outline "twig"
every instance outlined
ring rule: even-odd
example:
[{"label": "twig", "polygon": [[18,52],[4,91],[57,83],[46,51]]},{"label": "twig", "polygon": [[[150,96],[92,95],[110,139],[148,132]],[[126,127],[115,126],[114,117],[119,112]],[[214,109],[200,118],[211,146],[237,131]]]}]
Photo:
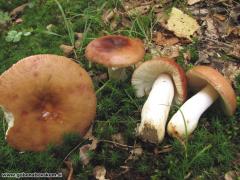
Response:
[{"label": "twig", "polygon": [[119,167],[124,169],[124,170],[116,175],[114,178],[115,179],[122,175],[127,173],[130,169],[130,167],[126,166],[121,166]]},{"label": "twig", "polygon": [[119,146],[125,148],[134,148],[134,146],[131,146],[119,143],[113,141],[107,140],[99,140],[99,142],[103,142],[110,143],[114,145]]},{"label": "twig", "polygon": [[222,44],[228,47],[233,48],[233,46],[229,44],[219,41],[209,38],[206,37],[202,39],[205,40],[203,39],[208,40],[218,44]]},{"label": "twig", "polygon": [[88,139],[85,140],[81,142],[77,145],[64,157],[63,161],[65,161],[76,149],[80,147],[80,145],[81,145]]}]

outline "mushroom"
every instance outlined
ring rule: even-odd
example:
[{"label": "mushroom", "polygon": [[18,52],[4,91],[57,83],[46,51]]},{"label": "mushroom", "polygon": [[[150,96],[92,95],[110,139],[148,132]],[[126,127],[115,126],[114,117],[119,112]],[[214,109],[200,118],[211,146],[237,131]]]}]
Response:
[{"label": "mushroom", "polygon": [[195,91],[200,91],[192,97],[183,104],[180,108],[173,116],[169,122],[167,128],[168,133],[170,136],[182,139],[187,136],[191,134],[196,128],[200,117],[203,113],[205,111],[220,97],[223,105],[223,109],[224,109],[227,115],[233,115],[235,111],[236,107],[236,96],[229,82],[216,70],[210,67],[206,66],[195,66],[187,72],[187,76],[188,82],[190,89]]},{"label": "mushroom", "polygon": [[173,60],[167,58],[159,57],[143,63],[134,71],[132,78],[132,84],[136,91],[136,97],[142,97],[146,94],[150,94],[149,95],[142,109],[141,116],[141,122],[137,131],[139,135],[144,141],[148,141],[152,143],[159,143],[163,140],[165,133],[165,128],[171,104],[172,104],[173,99],[175,103],[180,104],[185,100],[187,91],[186,88],[186,79],[185,74],[182,68]]},{"label": "mushroom", "polygon": [[49,144],[60,144],[62,141],[62,136],[67,133],[77,133],[83,136],[87,131],[95,117],[96,111],[96,97],[93,86],[92,81],[87,72],[76,63],[66,57],[54,55],[35,55],[23,59],[18,62],[0,76],[0,104],[3,108],[6,119],[8,123],[8,129],[5,136],[8,143],[13,147],[19,150],[40,151],[45,150]]},{"label": "mushroom", "polygon": [[133,65],[137,63],[143,59],[145,53],[144,46],[141,40],[136,38],[135,39],[120,35],[107,35],[109,36],[104,36],[96,39],[92,41],[87,45],[85,53],[86,58],[91,61],[101,64],[107,67],[108,67],[108,72],[110,80],[111,79],[124,80],[127,78],[126,71],[126,67]]}]

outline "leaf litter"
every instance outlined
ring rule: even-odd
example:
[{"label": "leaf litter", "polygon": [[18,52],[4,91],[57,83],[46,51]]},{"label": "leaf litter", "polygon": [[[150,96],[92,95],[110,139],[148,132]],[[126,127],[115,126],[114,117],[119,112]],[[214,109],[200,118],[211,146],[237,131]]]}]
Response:
[{"label": "leaf litter", "polygon": [[[198,51],[199,55],[199,60],[194,64],[208,64],[218,69],[234,84],[236,76],[240,75],[239,61],[240,63],[240,24],[239,19],[240,5],[234,7],[234,3],[225,5],[224,1],[217,3],[199,0],[188,0],[188,6],[187,10],[190,11],[191,16],[179,9],[173,7],[170,15],[166,15],[164,7],[172,1],[167,0],[159,2],[151,0],[131,1],[125,0],[120,9],[106,9],[102,17],[105,24],[109,24],[112,30],[119,28],[131,27],[132,23],[129,19],[133,16],[144,15],[148,13],[152,10],[155,14],[155,20],[157,24],[153,29],[153,38],[145,42],[147,52],[154,56],[160,55],[171,58],[175,58],[179,57],[180,51],[185,44],[190,44],[194,37],[198,39],[199,47]],[[128,146],[121,133],[114,134],[111,141],[99,140],[92,135],[92,129],[83,137],[90,142],[79,148],[79,153],[80,159],[84,166],[88,165],[91,160],[89,155],[89,151],[94,151],[100,142],[112,143],[114,147],[124,147],[129,153],[129,157],[125,160],[125,164],[121,166],[124,170],[119,175],[128,172],[131,168],[128,164],[129,161],[134,161],[138,159],[144,154],[144,150],[139,144],[132,146]],[[73,53],[74,48],[79,48],[83,37],[83,33],[76,33],[77,42],[74,47],[63,44],[59,46],[67,57]],[[106,179],[107,171],[103,165],[99,165],[94,168],[93,173],[94,177],[101,180]],[[29,4],[23,4],[12,11],[10,15],[15,18],[19,16]],[[157,155],[163,153],[167,153],[173,150],[171,146],[167,145],[161,149],[155,148],[153,154]],[[68,179],[71,179],[73,175],[72,162],[64,161],[69,171]],[[192,54],[188,51],[183,54],[184,59],[189,62]],[[221,60],[224,58],[223,53],[230,56],[233,56],[235,60]],[[227,172],[224,179],[229,179],[235,172]],[[226,10],[231,13],[225,13]],[[104,79],[106,78],[106,74],[104,74]]]}]

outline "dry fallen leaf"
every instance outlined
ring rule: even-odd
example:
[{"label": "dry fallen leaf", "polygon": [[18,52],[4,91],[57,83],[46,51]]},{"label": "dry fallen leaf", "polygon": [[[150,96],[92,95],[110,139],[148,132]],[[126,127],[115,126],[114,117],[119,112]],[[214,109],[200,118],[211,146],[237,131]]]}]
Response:
[{"label": "dry fallen leaf", "polygon": [[80,47],[81,45],[81,43],[83,39],[83,33],[75,33],[75,36],[76,38],[74,46],[76,49]]},{"label": "dry fallen leaf", "polygon": [[82,146],[83,147],[80,147],[79,151],[80,159],[84,166],[85,165],[86,165],[90,162],[91,158],[89,155],[89,152],[96,149],[98,141],[96,140],[97,139],[93,140],[91,144],[87,144]]},{"label": "dry fallen leaf", "polygon": [[89,153],[89,151],[95,150],[97,147],[98,142],[97,138],[92,135],[92,126],[91,126],[88,131],[83,138],[83,139],[87,140],[91,140],[91,143],[84,145],[81,147],[80,147],[79,151],[80,159],[83,164],[83,165],[87,165],[90,162],[91,158],[88,153]]},{"label": "dry fallen leaf", "polygon": [[93,170],[93,174],[96,179],[99,180],[106,180],[105,175],[106,177],[106,170],[104,166],[96,166]]},{"label": "dry fallen leaf", "polygon": [[212,18],[208,16],[206,19],[206,23],[207,27],[206,32],[205,31],[206,36],[212,39],[218,39],[219,37],[218,31],[217,30],[214,24],[214,22]]},{"label": "dry fallen leaf", "polygon": [[112,139],[113,141],[121,144],[125,144],[124,138],[122,134],[121,133],[117,133],[117,134],[112,135]]},{"label": "dry fallen leaf", "polygon": [[19,14],[23,12],[26,7],[29,6],[29,3],[24,3],[26,4],[23,4],[17,7],[10,12],[10,16],[14,17],[14,18],[18,16]]},{"label": "dry fallen leaf", "polygon": [[227,32],[228,30],[227,35],[228,35],[232,34],[236,36],[239,36],[240,38],[240,27],[237,26],[233,27],[229,26]]},{"label": "dry fallen leaf", "polygon": [[16,24],[21,24],[23,21],[23,19],[21,18],[17,18],[15,21]]},{"label": "dry fallen leaf", "polygon": [[226,20],[226,16],[219,14],[217,14],[217,13],[213,15],[214,17],[221,21],[222,21]]},{"label": "dry fallen leaf", "polygon": [[64,163],[65,163],[67,167],[69,172],[68,173],[67,180],[73,180],[73,169],[72,162],[70,161],[64,161]]},{"label": "dry fallen leaf", "polygon": [[142,5],[144,6],[140,6],[132,9],[128,11],[127,12],[128,15],[131,16],[136,16],[145,14],[150,10],[151,6],[149,5]]},{"label": "dry fallen leaf", "polygon": [[124,27],[131,27],[132,23],[127,17],[123,16],[121,20],[121,25]]},{"label": "dry fallen leaf", "polygon": [[156,15],[156,22],[157,22],[163,27],[167,29],[167,23],[168,17],[164,11],[162,10],[163,11],[159,11]]},{"label": "dry fallen leaf", "polygon": [[153,40],[157,45],[164,46],[171,46],[177,44],[179,41],[179,39],[175,37],[166,38],[163,33],[159,32],[158,31],[155,35],[155,39],[154,37]]},{"label": "dry fallen leaf", "polygon": [[172,151],[173,149],[171,145],[166,145],[160,149],[156,148],[154,150],[155,155],[156,154],[167,153]]},{"label": "dry fallen leaf", "polygon": [[76,32],[75,35],[77,39],[77,40],[82,41],[83,39],[83,33]]},{"label": "dry fallen leaf", "polygon": [[102,20],[105,21],[103,22],[107,24],[108,23],[113,19],[116,14],[116,9],[110,10],[110,9],[106,11],[105,11],[102,16]]},{"label": "dry fallen leaf", "polygon": [[167,25],[167,29],[174,32],[176,36],[180,37],[184,37],[189,39],[190,40],[191,40],[191,36],[199,29],[199,26],[196,20],[186,14],[185,14],[180,10],[174,7],[173,7],[168,20]]},{"label": "dry fallen leaf", "polygon": [[74,51],[74,47],[72,46],[70,46],[62,44],[62,45],[59,46],[59,47],[63,52],[66,57],[70,56]]},{"label": "dry fallen leaf", "polygon": [[188,0],[188,5],[193,5],[203,0]]},{"label": "dry fallen leaf", "polygon": [[83,145],[80,149],[79,151],[80,159],[83,164],[83,165],[87,165],[90,161],[90,156],[89,158],[88,152],[90,151],[91,145],[89,144],[85,144],[87,145]]},{"label": "dry fallen leaf", "polygon": [[130,152],[130,154],[129,156],[125,161],[126,164],[129,160],[136,160],[140,158],[143,153],[143,150],[141,146],[140,145],[136,145]]},{"label": "dry fallen leaf", "polygon": [[232,63],[225,63],[225,65],[223,69],[222,68],[222,72],[226,78],[230,80],[230,82],[235,84],[236,85],[234,81],[235,81],[235,79],[239,74],[240,76],[240,67],[236,65],[235,65]]},{"label": "dry fallen leaf", "polygon": [[224,179],[227,180],[235,180],[239,178],[240,176],[240,172],[235,171],[231,170],[233,171],[229,171],[224,175]]},{"label": "dry fallen leaf", "polygon": [[104,81],[106,81],[108,78],[108,74],[106,73],[102,73],[100,74],[94,75],[93,79],[94,81],[94,82],[98,83]]},{"label": "dry fallen leaf", "polygon": [[229,55],[230,55],[240,58],[240,43],[239,45],[240,41],[238,40],[232,42],[233,49],[231,51],[230,49]]}]

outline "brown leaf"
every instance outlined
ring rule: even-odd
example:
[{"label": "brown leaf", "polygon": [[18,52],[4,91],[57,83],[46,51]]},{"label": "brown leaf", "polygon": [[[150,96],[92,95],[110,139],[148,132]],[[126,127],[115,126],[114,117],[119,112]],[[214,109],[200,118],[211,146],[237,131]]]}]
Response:
[{"label": "brown leaf", "polygon": [[229,53],[229,55],[232,55],[237,57],[240,58],[240,43],[239,45],[240,41],[233,41],[232,44],[233,48]]},{"label": "brown leaf", "polygon": [[76,32],[75,35],[77,39],[78,40],[82,41],[83,37],[83,33]]},{"label": "brown leaf", "polygon": [[75,48],[79,48],[81,45],[83,38],[83,33],[75,33],[76,40],[74,46]]},{"label": "brown leaf", "polygon": [[168,17],[164,11],[162,10],[163,11],[159,11],[156,15],[156,21],[163,27],[167,29],[167,21]]},{"label": "brown leaf", "polygon": [[136,7],[128,11],[127,12],[128,15],[131,16],[136,16],[145,14],[150,10],[151,6],[149,5],[144,5],[142,6]]},{"label": "brown leaf", "polygon": [[235,171],[231,170],[233,171],[229,171],[224,175],[224,179],[227,180],[233,180],[238,179],[239,176],[240,178],[240,172]]},{"label": "brown leaf", "polygon": [[17,18],[15,21],[16,24],[21,24],[23,21],[23,19],[21,18]]},{"label": "brown leaf", "polygon": [[81,162],[84,164],[82,165],[86,165],[90,162],[90,158],[88,154],[89,151],[91,146],[90,144],[85,144],[87,145],[83,145],[80,149],[79,153]]},{"label": "brown leaf", "polygon": [[155,148],[154,151],[155,154],[159,154],[164,153],[171,152],[173,149],[171,145],[167,145],[162,148],[161,149]]},{"label": "brown leaf", "polygon": [[214,22],[212,18],[208,16],[206,19],[206,23],[207,27],[205,34],[206,32],[206,36],[212,39],[218,39],[219,37],[219,35],[216,28],[214,24]]},{"label": "brown leaf", "polygon": [[225,65],[223,69],[222,68],[222,72],[227,79],[231,81],[230,82],[235,84],[236,86],[235,82],[235,78],[239,75],[240,75],[240,67],[232,63],[225,63]]},{"label": "brown leaf", "polygon": [[123,16],[121,22],[122,26],[125,27],[131,27],[132,22],[127,18],[128,17]]},{"label": "brown leaf", "polygon": [[19,14],[23,12],[25,8],[30,4],[28,3],[24,3],[26,4],[23,4],[17,7],[10,12],[10,16],[14,17],[14,18],[18,16]]},{"label": "brown leaf", "polygon": [[238,26],[234,26],[236,27],[229,27],[228,31],[228,35],[232,34],[236,36],[240,36],[240,27]]},{"label": "brown leaf", "polygon": [[104,166],[96,166],[93,170],[93,174],[96,179],[99,180],[106,180],[105,175],[106,177],[106,172],[107,172]]},{"label": "brown leaf", "polygon": [[167,38],[165,37],[163,33],[159,32],[158,31],[155,35],[155,39],[154,37],[153,40],[157,45],[164,46],[171,46],[177,44],[179,41],[179,39],[175,37]]},{"label": "brown leaf", "polygon": [[64,162],[66,165],[69,171],[68,173],[67,180],[73,180],[73,169],[72,162],[70,161],[64,161]]},{"label": "brown leaf", "polygon": [[125,144],[124,138],[122,134],[121,133],[117,133],[117,134],[112,135],[112,139],[113,141],[121,144]]},{"label": "brown leaf", "polygon": [[140,158],[143,153],[143,150],[141,146],[139,145],[138,145],[134,146],[134,148],[130,151],[130,155],[129,156],[125,161],[126,164],[129,160],[136,160]]},{"label": "brown leaf", "polygon": [[84,135],[83,139],[88,140],[89,139],[90,140],[95,138],[92,133],[93,126],[91,126],[88,130],[86,134]]},{"label": "brown leaf", "polygon": [[102,81],[104,81],[108,79],[108,74],[106,73],[100,73],[102,74],[95,75],[93,78],[94,81],[98,83]]},{"label": "brown leaf", "polygon": [[185,60],[189,62],[191,59],[191,54],[189,50],[187,50],[184,54],[183,52],[183,56]]},{"label": "brown leaf", "polygon": [[90,140],[91,140],[91,143],[84,145],[81,147],[80,146],[79,153],[81,161],[84,165],[87,165],[90,161],[91,160],[88,154],[89,152],[90,151],[95,150],[97,147],[98,142],[97,138],[92,135],[92,126],[91,126],[88,131],[83,138],[83,139]]},{"label": "brown leaf", "polygon": [[227,20],[226,19],[226,17],[224,15],[218,14],[217,13],[213,15],[214,17],[221,21]]},{"label": "brown leaf", "polygon": [[70,56],[74,51],[74,47],[72,46],[70,46],[62,44],[62,45],[59,46],[59,47],[63,52],[66,57]]}]

